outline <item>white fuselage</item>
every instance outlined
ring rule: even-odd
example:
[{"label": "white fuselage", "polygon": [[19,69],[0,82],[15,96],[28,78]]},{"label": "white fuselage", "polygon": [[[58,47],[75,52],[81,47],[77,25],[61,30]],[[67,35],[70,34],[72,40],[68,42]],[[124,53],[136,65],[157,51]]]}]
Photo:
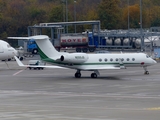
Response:
[{"label": "white fuselage", "polygon": [[[68,63],[67,65],[65,61],[64,62],[56,63],[58,62],[53,62],[53,64],[74,69],[87,70],[93,70],[97,68],[98,69],[108,69],[106,68],[112,69],[112,67],[119,67],[121,63],[126,67],[134,67],[149,66],[156,63],[156,61],[155,61],[147,55],[143,53],[135,53],[117,54],[92,54],[80,53],[82,54],[76,53],[76,54],[74,53],[75,56],[80,56],[87,55],[87,60],[85,62],[77,63],[67,61]],[[63,53],[60,55],[64,55],[66,53]],[[53,58],[52,58],[50,59],[55,59]],[[71,52],[70,54],[72,54]],[[84,58],[83,56],[82,58]]]},{"label": "white fuselage", "polygon": [[155,64],[157,62],[155,61],[147,55],[143,53],[139,53],[119,54],[109,54],[111,53],[106,54],[102,53],[103,54],[95,54],[77,53],[73,53],[59,52],[55,50],[55,49],[49,40],[48,36],[42,35],[38,35],[40,36],[32,36],[33,40],[34,38],[39,48],[39,52],[42,60],[43,60],[46,62],[59,66],[75,69],[83,70],[110,69],[118,69],[123,68],[120,66],[129,67],[134,67],[141,66],[143,67]]},{"label": "white fuselage", "polygon": [[4,60],[9,59],[15,56],[17,56],[17,51],[6,42],[2,40],[0,40],[0,60]]},{"label": "white fuselage", "polygon": [[[67,68],[76,69],[77,71],[75,74],[76,79],[81,77],[81,72],[79,72],[83,70],[86,71],[95,71],[91,74],[91,78],[96,78],[99,74],[98,70],[107,69],[123,69],[129,67],[143,67],[144,71],[144,74],[149,74],[147,67],[156,63],[156,61],[151,58],[147,55],[143,53],[139,53],[121,54],[96,54],[76,53],[73,53],[59,52],[54,48],[50,41],[48,36],[44,35],[36,35],[38,36],[33,36],[27,37],[28,39],[31,38],[35,40],[39,50],[38,49],[41,59],[44,61],[54,65],[58,66],[58,67],[52,66],[48,66],[48,68],[58,68],[60,65],[60,67]],[[15,57],[19,66],[25,66],[27,65],[24,65]],[[28,67],[32,67],[33,66],[26,66]],[[22,39],[26,39],[25,37]],[[39,66],[42,67],[44,66]]]}]

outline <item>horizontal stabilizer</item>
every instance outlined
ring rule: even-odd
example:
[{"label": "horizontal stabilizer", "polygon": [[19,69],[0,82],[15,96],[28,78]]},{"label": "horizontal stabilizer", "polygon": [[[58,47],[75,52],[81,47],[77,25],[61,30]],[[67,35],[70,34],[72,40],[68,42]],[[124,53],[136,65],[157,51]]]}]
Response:
[{"label": "horizontal stabilizer", "polygon": [[15,55],[14,57],[17,63],[20,67],[26,67],[30,68],[28,67],[35,68],[57,68],[68,69],[63,67],[57,66],[55,66],[51,65],[53,66],[40,65],[24,65]]},{"label": "horizontal stabilizer", "polygon": [[108,70],[106,69],[111,70],[115,70],[113,69],[117,70],[122,69],[118,66],[119,67],[111,66],[89,66],[86,68],[82,68],[82,70]]},{"label": "horizontal stabilizer", "polygon": [[28,67],[28,65],[24,65],[15,55],[14,57],[17,63],[20,67]]},{"label": "horizontal stabilizer", "polygon": [[45,39],[49,37],[45,35],[36,35],[38,36],[34,36],[22,37],[6,37],[9,39],[22,39],[20,40],[25,39],[23,40],[28,39],[28,40],[31,39],[35,39],[36,40],[41,39]]},{"label": "horizontal stabilizer", "polygon": [[24,40],[22,39],[26,40],[27,39],[28,40],[32,38],[28,37],[6,37],[9,39],[17,39]]}]

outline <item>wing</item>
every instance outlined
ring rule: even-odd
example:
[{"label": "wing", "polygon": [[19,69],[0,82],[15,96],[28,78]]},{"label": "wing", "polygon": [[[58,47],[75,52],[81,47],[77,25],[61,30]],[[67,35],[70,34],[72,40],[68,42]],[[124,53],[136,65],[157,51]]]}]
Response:
[{"label": "wing", "polygon": [[109,69],[109,70],[113,69],[117,69],[117,70],[122,68],[119,66],[106,66],[102,65],[104,66],[98,65],[96,66],[88,66],[84,68],[80,68],[83,70],[104,70]]},{"label": "wing", "polygon": [[112,69],[126,69],[126,67],[125,67],[123,62],[122,59],[119,59],[119,64],[107,65],[96,65],[84,67],[83,66],[82,70],[99,70]]},{"label": "wing", "polygon": [[110,66],[105,66],[101,67],[96,68],[100,70],[111,69],[122,69],[120,67]]},{"label": "wing", "polygon": [[55,66],[51,65],[53,66],[49,66],[43,65],[44,66],[40,65],[24,65],[15,55],[14,57],[17,63],[20,67],[26,67],[30,68],[28,67],[37,68],[59,68],[66,69],[68,68],[57,66]]}]

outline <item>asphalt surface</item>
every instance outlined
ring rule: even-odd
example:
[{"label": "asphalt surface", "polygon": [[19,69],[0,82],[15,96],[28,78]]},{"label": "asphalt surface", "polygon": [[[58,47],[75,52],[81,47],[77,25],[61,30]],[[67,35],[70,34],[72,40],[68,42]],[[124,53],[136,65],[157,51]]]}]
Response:
[{"label": "asphalt surface", "polygon": [[[4,62],[0,62],[0,119],[3,120],[160,120],[160,63],[157,63],[156,65],[148,67],[150,73],[149,75],[145,75],[142,67],[135,68],[129,68],[125,70],[101,70],[100,73],[102,75],[95,79],[90,78],[91,72],[82,72],[82,78],[74,78],[75,70],[65,69],[55,69],[33,70],[18,67],[15,61],[8,62],[9,69]],[[27,64],[28,60],[27,58],[23,63]]]}]

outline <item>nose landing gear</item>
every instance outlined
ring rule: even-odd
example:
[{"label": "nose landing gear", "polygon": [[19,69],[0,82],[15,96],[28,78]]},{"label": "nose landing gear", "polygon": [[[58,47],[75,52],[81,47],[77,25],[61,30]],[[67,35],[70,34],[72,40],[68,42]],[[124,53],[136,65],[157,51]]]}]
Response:
[{"label": "nose landing gear", "polygon": [[146,66],[144,66],[143,69],[144,69],[144,73],[145,75],[149,75],[149,71],[148,71]]}]

